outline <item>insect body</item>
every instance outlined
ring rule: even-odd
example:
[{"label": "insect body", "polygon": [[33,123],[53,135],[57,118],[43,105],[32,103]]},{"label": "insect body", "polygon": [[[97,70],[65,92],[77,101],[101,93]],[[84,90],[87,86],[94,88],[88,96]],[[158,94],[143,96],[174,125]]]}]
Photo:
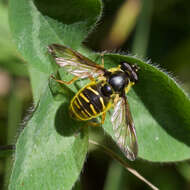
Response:
[{"label": "insect body", "polygon": [[91,82],[78,91],[71,101],[69,109],[72,118],[79,120],[89,120],[97,117],[101,115],[102,119],[101,123],[103,124],[105,119],[106,113],[111,107],[115,107],[112,115],[111,120],[113,127],[117,144],[127,157],[129,159],[134,161],[137,156],[138,150],[136,133],[133,120],[130,111],[128,102],[125,93],[127,93],[131,87],[137,82],[138,78],[137,74],[138,68],[136,65],[131,65],[123,61],[118,67],[107,70],[101,65],[95,63],[86,57],[75,51],[70,48],[60,45],[56,44],[52,44],[48,46],[49,53],[52,55],[56,62],[60,67],[64,67],[67,71],[75,76],[72,80],[68,82],[54,79],[58,82],[65,84],[70,84],[80,78],[89,78]]}]

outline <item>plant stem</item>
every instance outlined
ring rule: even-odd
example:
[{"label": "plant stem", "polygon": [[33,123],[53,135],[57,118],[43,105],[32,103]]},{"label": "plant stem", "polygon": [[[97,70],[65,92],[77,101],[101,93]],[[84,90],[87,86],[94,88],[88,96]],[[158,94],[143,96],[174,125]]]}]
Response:
[{"label": "plant stem", "polygon": [[150,187],[154,190],[160,190],[157,187],[152,184],[141,175],[135,170],[128,165],[125,161],[114,152],[110,149],[107,147],[96,142],[92,140],[89,140],[89,143],[96,145],[103,149],[107,154],[117,161],[126,169],[131,173],[144,182]]}]

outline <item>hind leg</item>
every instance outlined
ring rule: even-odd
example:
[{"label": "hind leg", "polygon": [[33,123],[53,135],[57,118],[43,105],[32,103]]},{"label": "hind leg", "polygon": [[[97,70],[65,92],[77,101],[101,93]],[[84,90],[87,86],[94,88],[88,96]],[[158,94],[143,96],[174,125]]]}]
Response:
[{"label": "hind leg", "polygon": [[94,127],[99,127],[103,125],[105,120],[106,114],[106,112],[104,112],[101,117],[101,122],[99,123],[91,121],[90,120],[87,124]]}]

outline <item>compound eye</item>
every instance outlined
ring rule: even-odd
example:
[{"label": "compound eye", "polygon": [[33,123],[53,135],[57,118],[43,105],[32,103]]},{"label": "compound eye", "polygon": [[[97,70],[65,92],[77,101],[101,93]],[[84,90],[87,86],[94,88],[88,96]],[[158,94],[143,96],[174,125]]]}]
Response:
[{"label": "compound eye", "polygon": [[133,71],[132,70],[131,79],[132,82],[137,82],[138,81],[138,77],[136,73]]},{"label": "compound eye", "polygon": [[132,70],[131,65],[127,64],[129,63],[124,62],[122,63],[121,64],[121,68],[123,71],[127,71],[131,72]]},{"label": "compound eye", "polygon": [[112,95],[113,92],[111,88],[108,84],[105,84],[101,89],[101,91],[103,95],[108,97]]}]

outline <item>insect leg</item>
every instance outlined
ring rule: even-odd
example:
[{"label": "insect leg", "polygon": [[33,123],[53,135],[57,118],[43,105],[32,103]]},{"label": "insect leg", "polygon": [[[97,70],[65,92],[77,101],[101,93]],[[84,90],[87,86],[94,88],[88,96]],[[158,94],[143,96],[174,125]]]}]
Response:
[{"label": "insect leg", "polygon": [[102,62],[101,64],[104,68],[104,56],[105,52],[103,52],[99,55],[101,56],[101,60]]},{"label": "insect leg", "polygon": [[91,81],[95,81],[94,77],[90,75],[88,77]]},{"label": "insect leg", "polygon": [[96,122],[90,121],[87,123],[88,126],[99,127],[101,126],[101,124]]},{"label": "insect leg", "polygon": [[57,82],[63,84],[69,85],[73,83],[74,81],[78,80],[79,77],[76,76],[69,81],[57,80],[52,74],[51,77],[53,79]]},{"label": "insect leg", "polygon": [[105,111],[102,115],[101,123],[99,123],[91,121],[88,122],[88,127],[89,125],[95,127],[99,127],[103,125],[105,120],[106,114],[106,113]]},{"label": "insect leg", "polygon": [[128,93],[131,88],[135,83],[133,82],[129,82],[128,86],[125,88],[125,93]]},{"label": "insect leg", "polygon": [[101,125],[103,125],[105,120],[106,114],[106,113],[105,111],[102,115]]}]

